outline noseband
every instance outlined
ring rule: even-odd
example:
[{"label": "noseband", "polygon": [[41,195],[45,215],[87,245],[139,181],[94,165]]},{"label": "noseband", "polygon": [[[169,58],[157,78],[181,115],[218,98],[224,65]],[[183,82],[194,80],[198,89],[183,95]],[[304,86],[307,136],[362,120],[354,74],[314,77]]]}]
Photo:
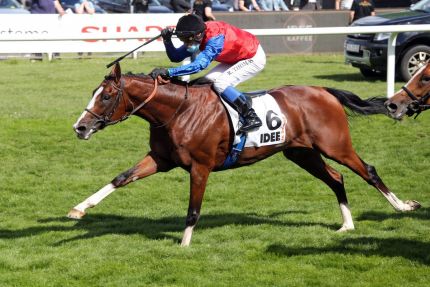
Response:
[{"label": "noseband", "polygon": [[[96,124],[101,123],[101,129],[109,125],[112,125],[127,119],[149,102],[155,95],[157,90],[158,85],[158,81],[154,79],[154,88],[153,90],[146,100],[139,105],[135,108],[133,108],[131,112],[122,116],[120,119],[112,121],[111,118],[119,105],[121,99],[123,99],[124,80],[121,78],[119,87],[114,84],[111,85],[117,90],[117,95],[114,103],[111,107],[109,112],[102,116],[92,111],[87,108],[85,110],[96,118],[97,120]],[[128,98],[128,102],[133,106],[133,105]],[[108,79],[108,75],[106,79]]]},{"label": "noseband", "polygon": [[408,110],[406,114],[409,116],[414,116],[412,115],[416,114],[415,118],[417,118],[420,113],[425,110],[430,109],[430,105],[425,103],[427,102],[427,101],[430,97],[430,92],[425,95],[425,96],[418,98],[405,86],[402,86],[402,90],[404,90],[408,96],[412,99],[412,101],[408,106],[407,108]]}]

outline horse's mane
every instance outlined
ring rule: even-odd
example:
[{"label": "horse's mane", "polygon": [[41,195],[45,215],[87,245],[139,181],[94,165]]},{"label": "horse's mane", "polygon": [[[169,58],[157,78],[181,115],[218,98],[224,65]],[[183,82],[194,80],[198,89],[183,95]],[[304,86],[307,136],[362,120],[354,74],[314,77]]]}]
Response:
[{"label": "horse's mane", "polygon": [[147,76],[146,74],[142,72],[143,73],[139,73],[135,74],[129,71],[130,72],[128,72],[125,74],[124,75],[128,77],[132,77],[143,78]]},{"label": "horse's mane", "polygon": [[[200,86],[212,85],[213,81],[206,79],[208,78],[201,77],[193,80],[189,82],[183,81],[176,77],[170,78],[170,82],[177,85],[186,86],[186,85],[195,87]],[[126,74],[123,74],[128,77],[133,77],[142,79],[147,77],[150,76],[143,73],[139,73],[135,74],[131,72],[127,72]]]}]

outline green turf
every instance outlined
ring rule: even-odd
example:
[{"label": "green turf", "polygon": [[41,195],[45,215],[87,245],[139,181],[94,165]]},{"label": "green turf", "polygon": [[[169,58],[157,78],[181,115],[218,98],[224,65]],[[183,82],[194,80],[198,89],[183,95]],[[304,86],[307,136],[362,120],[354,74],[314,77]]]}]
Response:
[{"label": "green turf", "polygon": [[[196,228],[189,248],[179,247],[187,211],[189,178],[187,173],[179,169],[142,180],[117,191],[93,209],[88,210],[88,216],[78,222],[64,218],[69,209],[86,198],[143,157],[148,150],[148,124],[135,117],[96,134],[88,141],[78,141],[71,127],[87,104],[93,91],[108,71],[104,66],[113,59],[62,60],[31,63],[25,60],[0,61],[0,286],[373,286],[427,286],[430,279],[430,134],[430,112],[423,113],[417,120],[409,119],[397,123],[383,116],[351,118],[350,123],[354,146],[363,159],[377,168],[379,174],[399,198],[419,200],[424,208],[412,213],[396,213],[382,196],[352,172],[334,163],[330,163],[343,173],[356,228],[353,232],[339,234],[334,231],[341,225],[340,212],[334,195],[326,186],[279,155],[245,168],[211,174],[203,204],[201,220]],[[292,56],[269,56],[266,69],[255,79],[240,86],[242,90],[264,89],[286,84],[319,85],[349,90],[364,98],[385,95],[386,83],[380,80],[364,80],[356,69],[344,65],[342,55]],[[149,72],[153,67],[170,65],[164,55],[153,53],[136,60],[125,60],[122,64],[123,72]]]}]

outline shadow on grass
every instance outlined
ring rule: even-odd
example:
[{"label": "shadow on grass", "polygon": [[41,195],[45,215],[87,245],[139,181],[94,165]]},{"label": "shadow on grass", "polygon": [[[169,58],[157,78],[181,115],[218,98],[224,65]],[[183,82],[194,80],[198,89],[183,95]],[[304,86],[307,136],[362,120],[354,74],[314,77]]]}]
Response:
[{"label": "shadow on grass", "polygon": [[352,238],[341,240],[335,245],[324,247],[291,247],[283,245],[271,245],[267,248],[267,252],[289,257],[296,256],[316,255],[327,254],[356,255],[364,256],[368,257],[372,256],[393,257],[402,257],[409,260],[418,262],[426,265],[430,265],[430,243],[400,238],[385,238],[361,237],[359,238]]},{"label": "shadow on grass", "polygon": [[[42,219],[38,221],[40,225],[17,230],[5,229],[0,229],[0,239],[12,239],[38,235],[39,234],[50,232],[62,232],[85,231],[85,234],[80,235],[60,241],[56,245],[78,240],[94,238],[108,234],[139,234],[151,239],[172,239],[173,241],[180,242],[181,238],[176,236],[170,235],[171,232],[182,232],[185,227],[185,217],[172,216],[153,219],[142,217],[131,217],[103,214],[88,214],[81,220],[70,226],[71,219],[63,217],[50,218]],[[266,216],[262,216],[252,213],[243,214],[241,213],[228,213],[224,214],[202,215],[197,227],[200,230],[216,228],[231,225],[238,225],[247,226],[267,224],[271,225],[289,227],[318,226],[335,230],[340,225],[309,222],[279,220],[275,218],[283,213],[277,213]],[[292,211],[284,213],[306,213],[299,211]],[[65,225],[52,225],[52,223],[61,223],[62,221]]]},{"label": "shadow on grass", "polygon": [[362,213],[356,220],[359,221],[374,221],[381,222],[385,220],[394,219],[410,218],[415,219],[426,220],[430,220],[430,208],[421,208],[417,210],[410,212],[401,212],[393,213],[395,212],[390,213],[378,212],[373,211],[369,212]]}]

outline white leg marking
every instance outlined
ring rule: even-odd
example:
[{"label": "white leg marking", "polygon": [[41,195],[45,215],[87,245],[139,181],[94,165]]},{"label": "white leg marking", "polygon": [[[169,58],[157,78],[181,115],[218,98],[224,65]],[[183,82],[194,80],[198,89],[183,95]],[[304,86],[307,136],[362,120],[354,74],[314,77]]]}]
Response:
[{"label": "white leg marking", "polygon": [[404,211],[404,203],[396,197],[393,193],[389,192],[390,193],[386,194],[382,192],[382,193],[384,196],[386,198],[396,211]]},{"label": "white leg marking", "polygon": [[339,205],[341,212],[343,220],[343,224],[342,227],[336,232],[342,232],[355,229],[352,218],[349,206],[347,205],[349,204],[340,203]]},{"label": "white leg marking", "polygon": [[[95,92],[93,96],[93,97],[89,103],[87,107],[87,109],[92,109],[94,107],[95,103],[95,101],[98,95],[102,92],[104,88],[103,87],[99,87]],[[73,126],[73,128],[77,128],[76,127],[80,121],[84,118],[87,113],[87,111],[84,111]]]},{"label": "white leg marking", "polygon": [[194,226],[187,226],[185,230],[183,236],[182,243],[181,241],[181,246],[186,247],[190,245],[192,235]]},{"label": "white leg marking", "polygon": [[386,198],[396,211],[400,211],[402,212],[415,210],[421,207],[421,205],[416,201],[409,201],[403,202],[402,200],[398,199],[394,193],[390,192],[387,194],[381,192],[384,196]]},{"label": "white leg marking", "polygon": [[93,207],[103,200],[106,197],[114,191],[116,190],[114,186],[111,184],[109,184],[104,187],[92,195],[82,202],[73,208],[81,212],[85,212],[85,209]]}]

